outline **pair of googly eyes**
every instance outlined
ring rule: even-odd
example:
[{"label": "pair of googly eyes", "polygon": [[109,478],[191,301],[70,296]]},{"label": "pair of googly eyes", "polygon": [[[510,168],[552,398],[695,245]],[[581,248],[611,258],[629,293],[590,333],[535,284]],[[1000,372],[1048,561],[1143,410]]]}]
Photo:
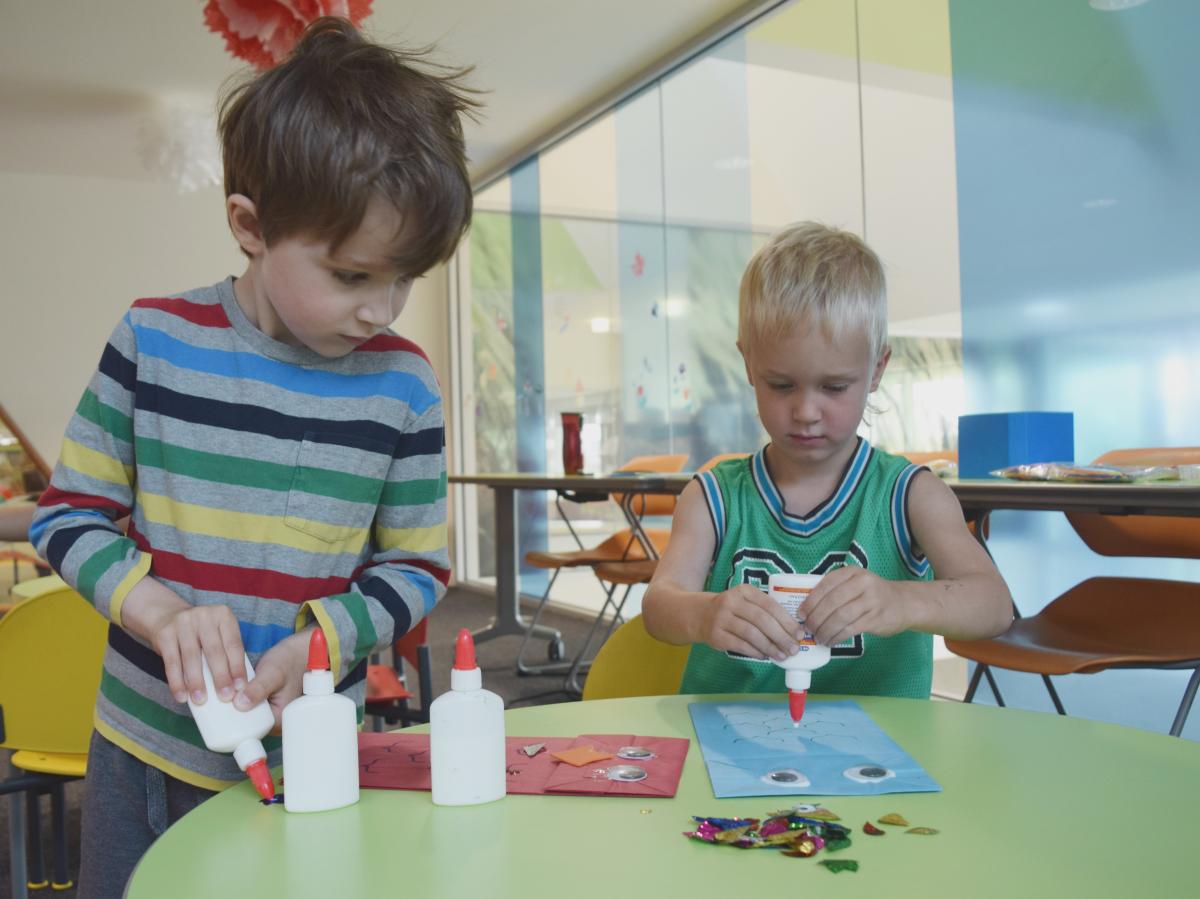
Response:
[{"label": "pair of googly eyes", "polygon": [[[843,776],[855,782],[863,784],[877,783],[897,776],[894,771],[877,765],[862,765],[849,768],[843,772]],[[802,773],[794,769],[777,769],[766,773],[761,779],[764,783],[784,787],[806,787],[811,785],[809,779]],[[816,811],[819,807],[815,805],[797,805],[794,810],[801,813]]]}]

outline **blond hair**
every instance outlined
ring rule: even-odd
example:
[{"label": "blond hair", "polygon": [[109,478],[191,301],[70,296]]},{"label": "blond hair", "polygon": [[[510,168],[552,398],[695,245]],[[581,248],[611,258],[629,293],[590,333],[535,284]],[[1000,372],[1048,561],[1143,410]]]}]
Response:
[{"label": "blond hair", "polygon": [[789,225],[775,234],[752,258],[742,278],[739,293],[738,340],[743,349],[761,344],[764,340],[792,334],[799,326],[820,327],[831,340],[855,333],[867,335],[872,360],[877,360],[887,344],[887,313],[885,276],[879,258],[858,236],[810,221]]}]

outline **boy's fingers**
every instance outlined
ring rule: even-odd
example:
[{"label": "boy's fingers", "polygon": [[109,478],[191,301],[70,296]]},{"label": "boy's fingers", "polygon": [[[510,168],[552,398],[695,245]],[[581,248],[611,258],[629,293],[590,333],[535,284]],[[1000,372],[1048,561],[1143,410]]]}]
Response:
[{"label": "boy's fingers", "polygon": [[177,642],[168,642],[159,647],[164,666],[168,687],[176,701],[182,704],[186,702],[188,693],[183,677],[181,661]]},{"label": "boy's fingers", "polygon": [[796,651],[798,647],[794,645],[787,628],[779,623],[774,617],[763,610],[757,610],[747,621],[743,638],[749,640],[759,651],[762,656],[781,660]]},{"label": "boy's fingers", "polygon": [[194,634],[189,630],[180,634],[179,647],[180,659],[185,687],[192,701],[199,705],[206,701],[207,693],[201,663],[201,647]]},{"label": "boy's fingers", "polygon": [[224,647],[233,691],[240,691],[245,687],[247,679],[247,673],[245,665],[245,653],[240,631],[236,620],[232,615],[222,619],[219,625],[222,642]]},{"label": "boy's fingers", "polygon": [[228,657],[219,629],[201,633],[201,644],[211,672],[214,689],[221,701],[231,701],[234,695]]},{"label": "boy's fingers", "polygon": [[283,672],[264,657],[256,671],[255,677],[235,696],[234,703],[237,708],[244,711],[249,710],[274,693],[282,687],[284,683]]}]

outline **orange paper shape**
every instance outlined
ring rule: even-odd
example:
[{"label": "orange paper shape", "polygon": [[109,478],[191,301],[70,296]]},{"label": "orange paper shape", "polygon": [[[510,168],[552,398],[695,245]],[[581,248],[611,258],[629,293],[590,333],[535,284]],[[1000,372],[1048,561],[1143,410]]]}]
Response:
[{"label": "orange paper shape", "polygon": [[573,746],[569,749],[550,753],[553,757],[576,767],[581,767],[605,759],[614,757],[611,753],[599,751],[590,745]]}]

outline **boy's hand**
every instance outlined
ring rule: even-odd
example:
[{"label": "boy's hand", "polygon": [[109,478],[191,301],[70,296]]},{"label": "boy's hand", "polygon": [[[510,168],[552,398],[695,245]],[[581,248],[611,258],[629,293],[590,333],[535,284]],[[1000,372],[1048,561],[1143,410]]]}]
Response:
[{"label": "boy's hand", "polygon": [[771,658],[782,660],[798,651],[802,630],[798,624],[779,604],[755,587],[743,583],[712,597],[706,609],[702,627],[702,640],[717,650],[730,650],[755,658]]},{"label": "boy's hand", "polygon": [[233,702],[242,711],[249,710],[263,700],[267,700],[275,716],[276,726],[272,733],[279,733],[282,712],[286,705],[302,694],[303,675],[307,661],[308,646],[312,628],[311,627],[283,639],[262,655],[255,669],[255,676]]},{"label": "boy's hand", "polygon": [[230,609],[224,606],[191,606],[163,585],[146,578],[133,589],[146,586],[147,592],[137,597],[136,610],[130,607],[130,600],[136,598],[132,590],[126,600],[124,618],[127,627],[148,641],[162,658],[169,688],[175,699],[182,704],[190,696],[197,705],[208,699],[202,671],[201,656],[207,659],[216,691],[221,699],[228,701],[246,684],[245,656],[238,623]]},{"label": "boy's hand", "polygon": [[894,584],[867,570],[854,566],[847,566],[826,574],[800,607],[805,619],[805,626],[819,643],[832,646],[857,635],[867,633],[878,636],[891,636],[911,627],[905,604],[899,600]]}]

